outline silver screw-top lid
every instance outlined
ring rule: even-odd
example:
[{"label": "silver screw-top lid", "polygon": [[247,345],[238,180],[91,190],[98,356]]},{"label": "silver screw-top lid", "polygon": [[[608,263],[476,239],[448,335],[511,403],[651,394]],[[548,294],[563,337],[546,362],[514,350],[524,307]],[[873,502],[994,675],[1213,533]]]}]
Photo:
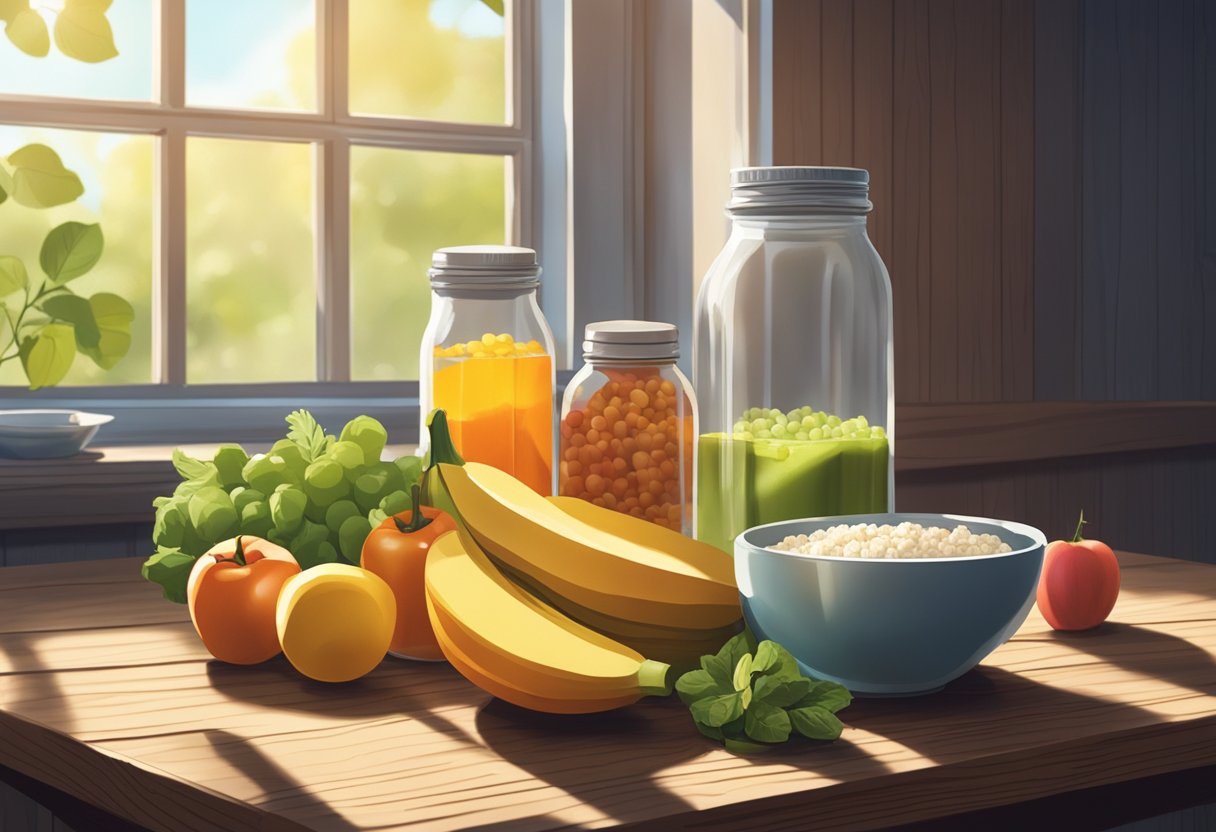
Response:
[{"label": "silver screw-top lid", "polygon": [[672,324],[657,322],[629,320],[600,321],[586,325],[583,346],[585,361],[594,362],[636,363],[640,362],[671,363],[679,359],[678,328]]},{"label": "silver screw-top lid", "polygon": [[873,206],[868,197],[869,173],[864,169],[840,167],[777,166],[736,168],[731,171],[732,196],[726,208],[731,215],[862,215],[871,211]]},{"label": "silver screw-top lid", "polygon": [[497,245],[470,245],[441,248],[433,252],[431,268],[427,271],[433,288],[459,288],[482,289],[506,288],[513,289],[533,287],[539,284],[541,269],[537,263],[536,252],[531,248]]}]

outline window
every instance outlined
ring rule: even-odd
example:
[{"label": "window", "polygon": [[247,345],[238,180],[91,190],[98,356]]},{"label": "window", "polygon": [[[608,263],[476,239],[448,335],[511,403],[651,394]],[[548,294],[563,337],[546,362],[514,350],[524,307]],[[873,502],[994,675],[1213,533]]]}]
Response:
[{"label": "window", "polygon": [[[186,387],[233,392],[233,385],[280,383],[352,383],[416,379],[418,338],[428,316],[429,290],[425,275],[432,249],[446,244],[532,242],[531,20],[529,0],[118,0],[105,13],[118,54],[93,63],[72,58],[71,30],[79,0],[32,0],[53,39],[46,57],[29,56],[0,37],[0,162],[26,144],[45,144],[82,180],[83,196],[50,209],[0,204],[0,254],[20,258],[34,276],[43,237],[65,221],[101,225],[106,247],[96,266],[71,286],[80,296],[111,292],[131,302],[129,352],[109,371],[79,355],[61,383],[61,390],[81,385],[141,385],[182,392]],[[0,397],[16,396],[26,377],[18,361],[0,364]],[[0,323],[0,345],[9,344],[9,332]]]}]

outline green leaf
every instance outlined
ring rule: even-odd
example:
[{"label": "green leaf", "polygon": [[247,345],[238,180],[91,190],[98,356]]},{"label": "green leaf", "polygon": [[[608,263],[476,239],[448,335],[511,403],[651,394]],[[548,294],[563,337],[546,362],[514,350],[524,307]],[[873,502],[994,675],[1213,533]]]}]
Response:
[{"label": "green leaf", "polygon": [[763,703],[783,708],[793,706],[804,696],[811,687],[811,681],[806,679],[785,680],[770,676],[761,676],[756,681],[754,688],[754,695],[756,703]]},{"label": "green leaf", "polygon": [[95,347],[82,348],[82,352],[89,356],[98,366],[108,370],[117,364],[127,353],[131,345],[130,329],[134,316],[134,310],[126,300],[112,293],[98,293],[89,298],[89,302],[99,335],[99,341]]},{"label": "green leaf", "polygon": [[8,255],[0,255],[0,298],[28,286],[28,275],[25,265],[19,258]]},{"label": "green leaf", "polygon": [[782,708],[769,704],[756,702],[747,710],[746,715],[745,727],[747,735],[752,739],[761,742],[773,743],[784,742],[789,738],[791,730],[791,719]]},{"label": "green leaf", "polygon": [[733,685],[735,690],[740,691],[750,689],[752,666],[752,656],[749,654],[744,654],[738,661],[734,668],[733,675]]},{"label": "green leaf", "polygon": [[484,5],[501,17],[505,15],[504,0],[482,0]]},{"label": "green leaf", "polygon": [[172,454],[172,463],[175,469],[182,478],[187,481],[199,480],[208,477],[217,470],[214,464],[190,456],[180,449],[175,449]]},{"label": "green leaf", "polygon": [[187,602],[186,593],[188,579],[196,558],[182,552],[174,548],[160,550],[145,561],[141,570],[142,577],[161,586],[165,598],[170,601],[183,604]]},{"label": "green leaf", "polygon": [[75,173],[65,168],[58,154],[46,145],[31,144],[17,150],[8,157],[8,163],[14,168],[9,177],[12,186],[7,188],[14,200],[25,207],[36,208],[47,208],[72,202],[83,194],[83,184]]},{"label": "green leaf", "polygon": [[776,654],[776,661],[770,668],[766,670],[765,674],[783,681],[790,681],[795,679],[804,678],[796,660],[790,653],[778,644],[769,642],[773,645],[772,649]]},{"label": "green leaf", "polygon": [[721,728],[717,727],[708,726],[694,720],[694,724],[697,728],[699,732],[705,736],[715,740],[722,741],[726,739]]},{"label": "green leaf", "polygon": [[326,451],[326,440],[323,428],[319,425],[313,416],[306,410],[297,410],[287,416],[286,421],[290,428],[286,437],[299,446],[303,458],[306,463],[311,463]]},{"label": "green leaf", "polygon": [[808,680],[810,684],[809,690],[795,703],[794,707],[821,706],[833,713],[837,712],[851,703],[853,697],[845,687],[837,683],[819,680],[815,681]]},{"label": "green leaf", "polygon": [[751,653],[753,645],[748,641],[748,632],[744,631],[729,639],[718,652],[717,656],[724,660],[729,668],[735,668],[742,656]]},{"label": "green leaf", "polygon": [[104,238],[99,224],[86,225],[78,222],[67,222],[49,231],[40,251],[40,263],[43,270],[53,283],[62,284],[85,274],[94,267],[101,257],[104,246]]},{"label": "green leaf", "polygon": [[6,190],[2,183],[0,183],[0,205],[7,201],[8,195]]},{"label": "green leaf", "polygon": [[83,352],[97,347],[100,339],[100,335],[89,300],[69,293],[51,296],[40,303],[40,307],[50,318],[73,324],[77,347]]},{"label": "green leaf", "polygon": [[20,351],[23,365],[32,390],[55,385],[62,380],[70,368],[76,354],[75,339],[71,325],[51,323],[46,325],[34,336],[27,338],[23,343]]},{"label": "green leaf", "polygon": [[788,714],[793,728],[806,737],[819,740],[836,740],[840,735],[844,725],[832,712],[821,706],[809,706],[790,710]]},{"label": "green leaf", "polygon": [[675,685],[675,690],[685,704],[690,705],[694,702],[709,696],[728,694],[732,692],[731,687],[720,683],[708,672],[702,669],[687,672],[680,676]]},{"label": "green leaf", "polygon": [[770,640],[766,640],[760,642],[756,649],[755,660],[753,663],[753,671],[763,673],[780,664],[780,652],[778,646]]},{"label": "green leaf", "polygon": [[734,664],[728,663],[727,659],[719,655],[702,655],[701,660],[701,667],[720,685],[729,691],[734,689],[732,676]]},{"label": "green leaf", "polygon": [[739,740],[731,738],[727,738],[724,744],[727,751],[731,753],[740,755],[747,754],[765,753],[773,750],[774,746],[765,744],[752,742],[745,740]]},{"label": "green leaf", "polygon": [[98,63],[115,57],[119,54],[114,41],[113,31],[103,9],[97,7],[101,4],[82,2],[68,2],[55,21],[54,34],[56,45],[65,55],[87,63]]},{"label": "green leaf", "polygon": [[19,11],[8,20],[5,31],[10,41],[22,51],[29,55],[36,57],[44,57],[49,53],[50,39],[48,28],[44,19],[34,10],[27,8]]},{"label": "green leaf", "polygon": [[741,692],[735,692],[730,694],[708,697],[693,703],[690,708],[693,718],[699,723],[712,727],[719,727],[734,720],[743,715],[745,708]]}]

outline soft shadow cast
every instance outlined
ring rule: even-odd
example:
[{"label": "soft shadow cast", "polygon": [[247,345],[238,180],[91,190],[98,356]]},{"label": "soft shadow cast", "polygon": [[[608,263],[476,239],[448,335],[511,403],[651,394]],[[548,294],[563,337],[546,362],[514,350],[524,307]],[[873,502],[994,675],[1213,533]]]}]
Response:
[{"label": "soft shadow cast", "polygon": [[1108,621],[1093,629],[1082,631],[1050,631],[1037,640],[1052,641],[1062,643],[1129,671],[1163,680],[1180,687],[1187,688],[1208,696],[1216,696],[1216,660],[1205,650],[1183,638],[1128,623]]}]

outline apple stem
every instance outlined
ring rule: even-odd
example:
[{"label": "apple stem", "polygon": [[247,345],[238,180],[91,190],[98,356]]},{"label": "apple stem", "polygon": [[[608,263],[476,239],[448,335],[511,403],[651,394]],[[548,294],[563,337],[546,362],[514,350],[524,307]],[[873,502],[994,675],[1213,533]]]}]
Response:
[{"label": "apple stem", "polygon": [[1076,543],[1082,541],[1082,527],[1088,523],[1084,518],[1084,513],[1082,508],[1079,520],[1073,537],[1070,542]]}]

